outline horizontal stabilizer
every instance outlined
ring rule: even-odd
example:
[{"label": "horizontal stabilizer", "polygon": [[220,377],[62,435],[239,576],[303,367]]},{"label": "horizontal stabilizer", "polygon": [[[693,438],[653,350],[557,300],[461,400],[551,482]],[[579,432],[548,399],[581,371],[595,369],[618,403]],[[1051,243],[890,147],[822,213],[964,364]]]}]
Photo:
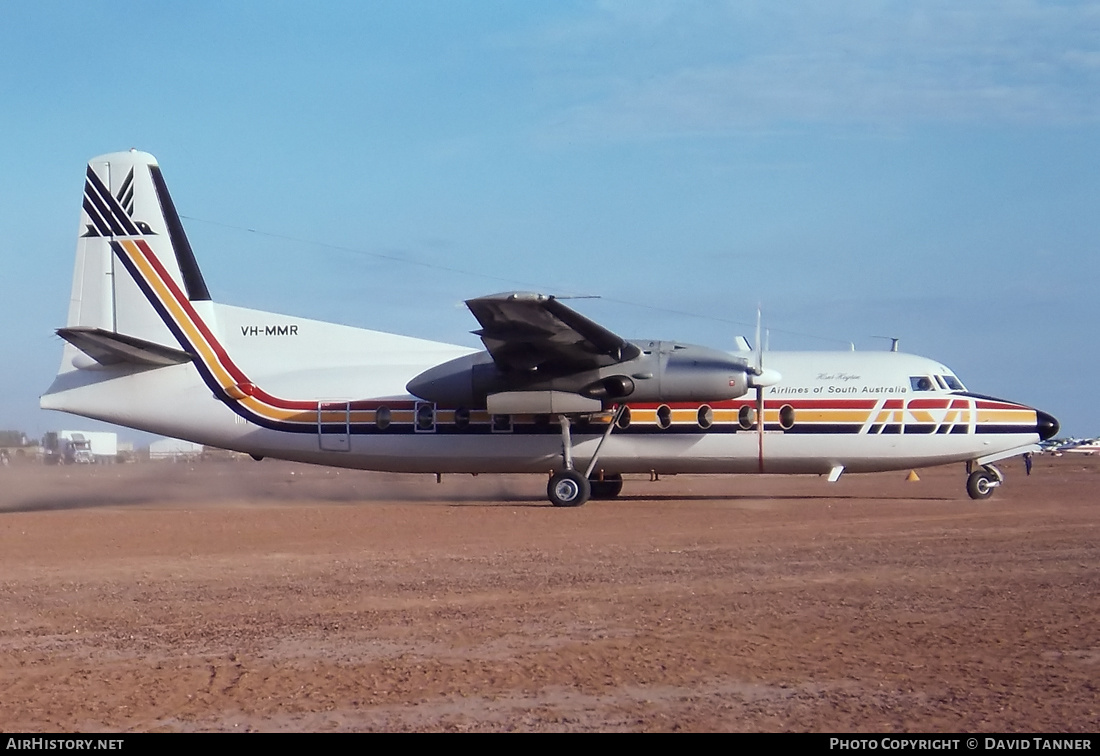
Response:
[{"label": "horizontal stabilizer", "polygon": [[97,328],[79,327],[65,327],[57,330],[57,334],[101,365],[112,365],[125,363],[157,367],[184,363],[191,360],[191,355],[186,352],[159,344]]}]

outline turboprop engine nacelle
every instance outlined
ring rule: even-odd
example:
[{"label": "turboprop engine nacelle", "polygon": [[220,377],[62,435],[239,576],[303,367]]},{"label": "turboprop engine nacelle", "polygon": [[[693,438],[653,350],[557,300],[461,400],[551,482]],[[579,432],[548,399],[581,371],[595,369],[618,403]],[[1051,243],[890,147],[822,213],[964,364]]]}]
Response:
[{"label": "turboprop engine nacelle", "polygon": [[622,400],[662,403],[716,401],[738,398],[748,392],[750,371],[747,360],[707,347],[666,342],[633,342],[641,352],[635,359],[600,367],[573,371],[538,369],[527,371],[501,371],[487,351],[458,358],[429,369],[408,383],[406,388],[413,395],[442,405],[476,408],[486,407],[487,396],[508,392],[530,392],[533,398],[529,412],[544,412],[545,403],[534,399],[539,392],[565,392],[599,400],[605,408]]}]

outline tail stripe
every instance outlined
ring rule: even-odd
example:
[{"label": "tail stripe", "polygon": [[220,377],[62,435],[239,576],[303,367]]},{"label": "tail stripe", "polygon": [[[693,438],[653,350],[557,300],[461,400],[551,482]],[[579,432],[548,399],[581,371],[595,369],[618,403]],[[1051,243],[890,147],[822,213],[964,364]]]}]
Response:
[{"label": "tail stripe", "polygon": [[[239,414],[260,425],[286,431],[315,433],[317,427],[316,402],[288,400],[276,397],[251,384],[244,372],[235,364],[195,310],[187,297],[163,267],[145,240],[123,239],[111,245],[178,339],[182,347],[197,358],[195,362],[204,380],[219,398]],[[251,395],[238,396],[246,384],[251,390]]]},{"label": "tail stripe", "polygon": [[150,165],[150,173],[181,273],[189,301],[209,301],[211,297],[196,261],[179,216],[158,165]]},{"label": "tail stripe", "polygon": [[84,236],[109,236],[113,234],[110,226],[102,216],[90,197],[86,194],[83,201],[83,208],[95,227],[94,233],[90,228]]},{"label": "tail stripe", "polygon": [[85,192],[85,198],[90,199],[100,213],[102,217],[109,225],[115,235],[137,236],[141,233],[133,221],[120,206],[115,198],[89,165],[87,172],[87,178]]},{"label": "tail stripe", "polygon": [[118,196],[119,201],[124,211],[129,215],[133,215],[133,198],[134,196],[133,189],[134,169],[132,167],[119,191]]}]

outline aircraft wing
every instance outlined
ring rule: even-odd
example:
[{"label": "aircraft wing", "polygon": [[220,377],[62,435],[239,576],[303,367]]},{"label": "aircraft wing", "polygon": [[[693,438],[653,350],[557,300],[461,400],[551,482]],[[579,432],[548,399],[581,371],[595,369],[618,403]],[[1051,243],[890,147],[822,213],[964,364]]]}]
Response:
[{"label": "aircraft wing", "polygon": [[473,332],[480,337],[497,366],[503,371],[532,371],[564,373],[598,368],[634,359],[641,353],[638,347],[569,308],[552,296],[532,293],[510,292],[468,300],[466,304],[483,328]]}]

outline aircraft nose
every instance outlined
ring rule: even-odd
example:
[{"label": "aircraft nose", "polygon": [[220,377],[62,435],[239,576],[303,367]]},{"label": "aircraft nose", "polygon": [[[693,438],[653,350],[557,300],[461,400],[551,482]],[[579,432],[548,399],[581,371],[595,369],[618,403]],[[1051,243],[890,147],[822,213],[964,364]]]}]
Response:
[{"label": "aircraft nose", "polygon": [[1056,436],[1059,431],[1060,427],[1059,423],[1056,418],[1047,413],[1036,410],[1036,429],[1042,441],[1048,440]]}]

